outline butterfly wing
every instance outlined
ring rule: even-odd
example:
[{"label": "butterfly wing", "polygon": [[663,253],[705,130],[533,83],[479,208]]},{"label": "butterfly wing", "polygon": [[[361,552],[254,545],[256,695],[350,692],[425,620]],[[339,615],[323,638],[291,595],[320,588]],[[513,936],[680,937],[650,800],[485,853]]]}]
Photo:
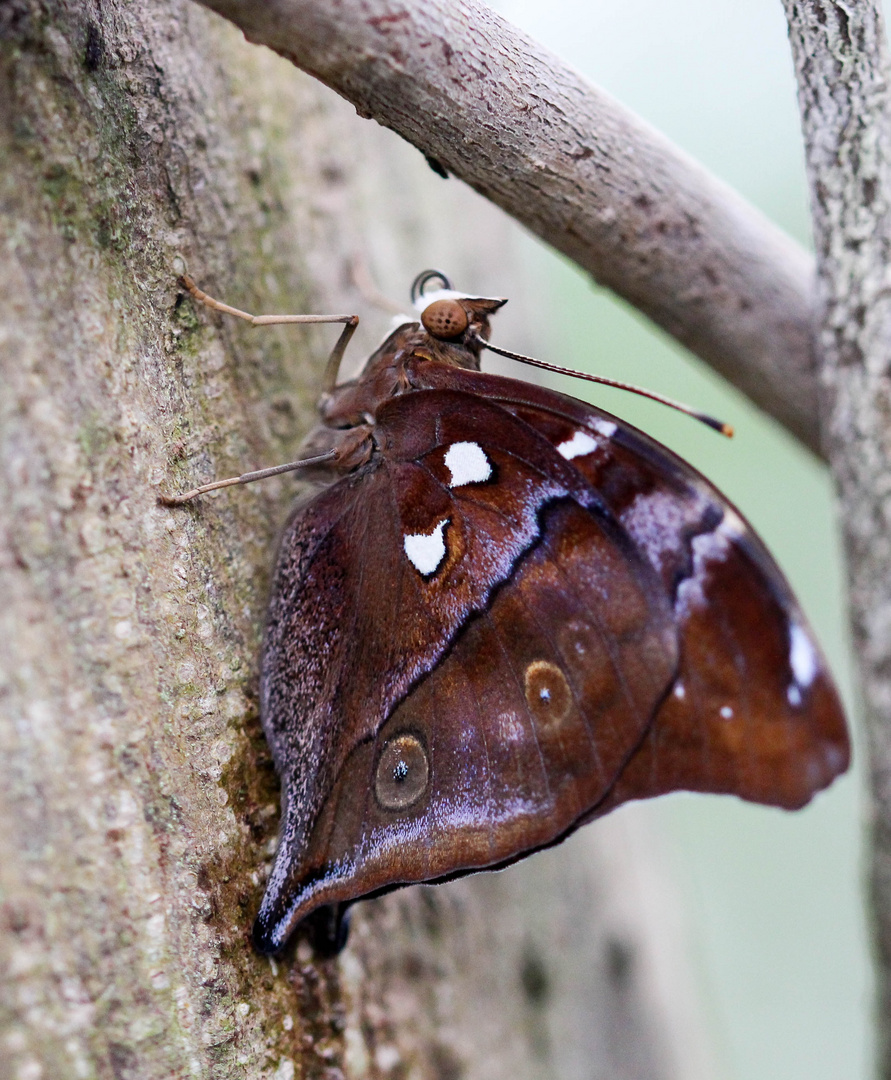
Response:
[{"label": "butterfly wing", "polygon": [[509,861],[524,851],[552,842],[605,797],[643,736],[677,672],[677,636],[670,605],[652,567],[587,482],[543,436],[530,435],[525,423],[477,395],[445,389],[395,397],[379,411],[375,431],[380,453],[368,469],[329,488],[297,512],[285,534],[273,593],[262,672],[263,723],[285,787],[285,808],[279,852],[254,935],[266,952],[280,947],[295,924],[318,905],[346,901],[402,883],[431,880]]},{"label": "butterfly wing", "polygon": [[547,437],[594,488],[651,563],[669,597],[679,635],[680,664],[671,692],[663,701],[646,736],[603,803],[588,816],[596,816],[628,800],[680,789],[736,794],[748,800],[797,809],[848,767],[850,750],[843,708],[819,646],[779,567],[741,514],[696,470],[643,433],[608,414],[569,397],[522,383],[477,373],[426,369],[418,373],[419,381],[475,388]]},{"label": "butterfly wing", "polygon": [[389,400],[376,416],[377,453],[367,468],[327,489],[296,513],[282,543],[261,675],[264,726],[284,785],[285,807],[279,851],[254,934],[263,952],[279,949],[296,923],[321,905],[345,902],[410,882],[436,880],[513,861],[624,801],[680,788],[725,792],[786,807],[800,806],[848,765],[847,734],[839,699],[812,635],[777,565],[732,506],[694,470],[635,429],[579,401],[526,384],[418,359],[406,368],[416,390]]}]

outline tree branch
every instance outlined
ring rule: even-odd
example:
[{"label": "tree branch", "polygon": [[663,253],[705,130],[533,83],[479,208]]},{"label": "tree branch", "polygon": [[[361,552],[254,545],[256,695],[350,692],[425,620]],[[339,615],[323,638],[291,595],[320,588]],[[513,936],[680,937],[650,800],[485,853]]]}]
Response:
[{"label": "tree branch", "polygon": [[847,548],[855,652],[860,665],[872,761],[872,869],[873,914],[879,961],[880,1076],[891,1077],[891,670],[891,552],[887,537],[891,515],[889,431],[891,388],[887,375],[891,361],[891,294],[887,285],[891,227],[891,74],[881,9],[869,0],[846,6],[827,0],[784,0],[797,73],[811,194],[819,280],[823,304],[821,342],[827,448],[840,495]]},{"label": "tree branch", "polygon": [[250,40],[267,45],[336,90],[364,114],[389,127],[495,203],[631,303],[720,372],[813,449],[820,453],[816,379],[812,345],[812,265],[804,251],[747,203],[646,124],[476,0],[261,0],[200,0],[238,25]]}]

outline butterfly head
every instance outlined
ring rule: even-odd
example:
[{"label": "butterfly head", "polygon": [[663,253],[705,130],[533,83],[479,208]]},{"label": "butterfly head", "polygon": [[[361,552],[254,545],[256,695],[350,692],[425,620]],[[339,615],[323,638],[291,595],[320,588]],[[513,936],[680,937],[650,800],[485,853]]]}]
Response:
[{"label": "butterfly head", "polygon": [[[429,270],[423,272],[416,278],[411,291],[413,305],[420,313],[421,324],[430,336],[438,341],[471,345],[476,337],[488,338],[490,331],[489,316],[505,304],[508,299],[472,296],[455,291],[446,276],[439,271]],[[435,281],[440,287],[431,290],[427,286]]]}]

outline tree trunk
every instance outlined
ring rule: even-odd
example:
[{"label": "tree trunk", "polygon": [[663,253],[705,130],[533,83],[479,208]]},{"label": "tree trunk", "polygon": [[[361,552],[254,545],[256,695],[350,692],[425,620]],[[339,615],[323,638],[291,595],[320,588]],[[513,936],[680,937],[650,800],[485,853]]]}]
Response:
[{"label": "tree trunk", "polygon": [[[254,955],[247,939],[278,831],[278,786],[257,720],[256,661],[275,535],[286,514],[294,481],[283,477],[174,510],[158,506],[157,493],[291,459],[307,426],[333,328],[252,330],[195,307],[176,285],[177,256],[208,291],[252,311],[359,311],[373,329],[360,331],[355,360],[384,326],[351,285],[350,265],[364,257],[382,283],[402,289],[423,265],[444,263],[461,284],[518,291],[505,218],[454,182],[445,184],[398,138],[356,118],[342,101],[208,13],[183,1],[8,0],[0,9],[0,148],[4,257],[0,265],[0,340],[2,435],[0,696],[0,1075],[21,1080],[47,1078],[290,1077],[606,1077],[622,1080],[709,1076],[708,1054],[688,990],[672,892],[633,813],[615,818],[509,872],[398,893],[357,908],[350,947],[336,960],[318,962],[302,940],[278,963]],[[458,233],[479,239],[473,250],[459,248]]]},{"label": "tree trunk", "polygon": [[878,965],[878,1031],[880,1076],[891,1079],[891,548],[889,544],[891,453],[891,386],[887,375],[891,361],[891,294],[887,285],[891,244],[891,69],[881,8],[868,0],[849,6],[827,0],[784,0],[797,74],[809,178],[822,306],[819,340],[822,356],[825,443],[839,492],[848,559],[853,637],[860,670],[871,757],[872,910]]}]

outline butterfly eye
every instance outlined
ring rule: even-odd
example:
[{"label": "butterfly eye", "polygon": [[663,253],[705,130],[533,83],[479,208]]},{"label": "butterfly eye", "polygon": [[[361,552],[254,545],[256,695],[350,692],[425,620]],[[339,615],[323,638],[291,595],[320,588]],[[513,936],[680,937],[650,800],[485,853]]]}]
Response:
[{"label": "butterfly eye", "polygon": [[429,764],[426,750],[418,738],[412,735],[404,734],[393,738],[385,744],[378,761],[375,782],[375,794],[380,805],[386,810],[402,810],[414,804],[426,791],[429,779]]},{"label": "butterfly eye", "polygon": [[465,331],[469,324],[469,317],[464,307],[457,301],[453,299],[440,299],[427,306],[421,316],[421,321],[425,329],[434,337],[446,340],[457,337]]}]

